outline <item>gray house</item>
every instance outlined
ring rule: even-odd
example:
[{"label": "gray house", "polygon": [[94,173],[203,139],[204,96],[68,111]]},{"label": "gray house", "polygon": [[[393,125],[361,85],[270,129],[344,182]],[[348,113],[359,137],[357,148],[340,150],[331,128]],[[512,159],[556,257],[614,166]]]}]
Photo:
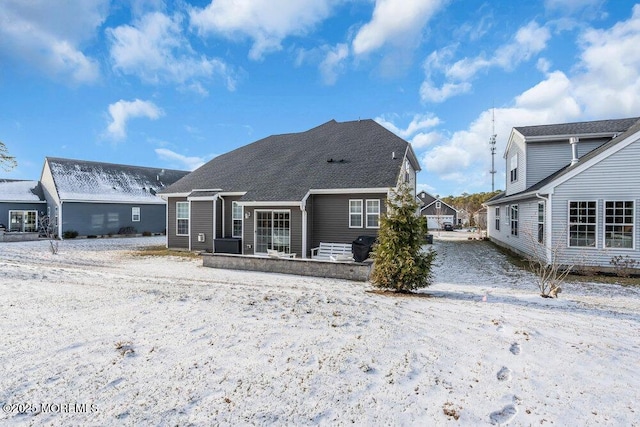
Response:
[{"label": "gray house", "polygon": [[40,183],[36,181],[16,180],[0,179],[0,229],[3,228],[8,231],[29,232],[37,232],[39,225],[39,217],[45,213],[46,209],[46,203]]},{"label": "gray house", "polygon": [[640,267],[640,238],[638,205],[640,198],[640,118],[621,119],[538,126],[518,127],[513,129],[504,155],[507,168],[506,190],[485,203],[488,210],[488,234],[491,240],[516,252],[527,255],[541,254],[550,263],[555,255],[560,264],[609,270],[615,257]]},{"label": "gray house", "polygon": [[454,226],[458,224],[458,211],[453,207],[436,197],[422,190],[418,195],[418,199],[421,201],[422,205],[420,209],[420,214],[426,217],[428,222],[428,228],[431,230],[435,230],[442,229],[445,223],[449,223]]},{"label": "gray house", "polygon": [[416,173],[420,168],[410,144],[372,120],[362,120],[339,123],[333,120],[304,132],[270,136],[217,157],[161,192],[168,202],[167,246],[171,248],[245,254],[266,254],[268,250],[276,250],[306,258],[310,256],[310,249],[318,246],[320,242],[350,243],[360,235],[377,236],[380,216],[385,210],[385,201],[390,190],[402,182],[407,182],[415,191]]},{"label": "gray house", "polygon": [[97,236],[124,233],[163,233],[166,228],[166,210],[165,201],[155,194],[189,173],[185,171],[172,170],[58,158],[46,157],[40,181],[47,204],[47,214],[55,225],[59,236],[64,236],[65,231],[75,231],[82,236]]}]

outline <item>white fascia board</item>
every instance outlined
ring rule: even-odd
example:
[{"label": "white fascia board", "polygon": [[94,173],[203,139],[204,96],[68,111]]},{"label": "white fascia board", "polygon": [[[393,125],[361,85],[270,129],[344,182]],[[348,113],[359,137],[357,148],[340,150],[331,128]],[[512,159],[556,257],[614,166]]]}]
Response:
[{"label": "white fascia board", "polygon": [[166,198],[176,198],[180,197],[181,198],[189,196],[190,193],[191,195],[191,191],[187,192],[179,193],[161,193],[157,195],[161,196],[161,197],[166,200]]},{"label": "white fascia board", "polygon": [[218,199],[219,194],[215,194],[217,195],[209,196],[195,196],[187,197],[187,201],[213,201]]},{"label": "white fascia board", "polygon": [[211,189],[205,189],[195,188],[190,191],[192,192],[200,191],[213,192],[220,192],[223,190],[219,188]]},{"label": "white fascia board", "polygon": [[310,189],[308,194],[344,194],[367,193],[388,193],[390,189],[394,188],[396,187],[380,187],[378,188],[354,188],[332,189]]},{"label": "white fascia board", "polygon": [[156,201],[148,200],[150,201],[132,200],[94,200],[72,199],[62,199],[61,202],[68,203],[77,203],[100,204],[120,204],[143,205],[162,205],[166,204],[166,201],[160,198]]},{"label": "white fascia board", "polygon": [[28,204],[41,203],[45,204],[47,203],[46,201],[36,200],[0,200],[0,203],[15,203]]},{"label": "white fascia board", "polygon": [[640,131],[637,132],[629,136],[624,140],[617,143],[608,149],[596,156],[588,160],[577,163],[572,170],[561,176],[538,190],[538,193],[547,194],[552,193],[557,186],[571,179],[585,170],[600,162],[640,139]]},{"label": "white fascia board", "polygon": [[[243,196],[247,193],[246,191],[236,192],[225,192],[221,191],[220,190],[219,195],[224,197],[231,196]],[[214,191],[216,190],[212,190],[210,191]],[[200,191],[199,189],[198,191]]]},{"label": "white fascia board", "polygon": [[283,206],[287,207],[296,206],[300,206],[300,201],[247,201],[243,202],[238,200],[238,205],[245,207],[245,206],[252,207],[260,207]]},{"label": "white fascia board", "polygon": [[405,152],[405,158],[409,158],[410,161],[416,173],[422,170],[416,155],[412,147],[411,143],[408,143],[407,148]]},{"label": "white fascia board", "polygon": [[511,146],[513,144],[514,136],[518,135],[522,140],[526,140],[526,138],[518,131],[514,128],[512,128],[507,145],[503,154],[503,158],[506,159]]}]

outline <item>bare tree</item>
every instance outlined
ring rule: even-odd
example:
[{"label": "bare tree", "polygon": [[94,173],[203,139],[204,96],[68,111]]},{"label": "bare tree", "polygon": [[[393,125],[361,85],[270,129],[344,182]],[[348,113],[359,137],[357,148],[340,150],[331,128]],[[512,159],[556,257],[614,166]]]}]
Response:
[{"label": "bare tree", "polygon": [[4,143],[0,142],[0,168],[7,172],[11,170],[17,166],[17,162],[15,157],[9,155],[8,149],[6,147]]},{"label": "bare tree", "polygon": [[522,231],[525,236],[532,251],[527,258],[530,270],[537,276],[537,284],[540,291],[540,295],[545,298],[557,298],[558,294],[562,292],[561,286],[574,267],[574,264],[567,265],[560,262],[560,250],[563,239],[558,239],[554,245],[548,248],[544,243],[539,241],[537,233],[533,233],[533,228],[530,227]]},{"label": "bare tree", "polygon": [[39,223],[39,232],[40,236],[47,238],[49,244],[49,248],[52,254],[57,254],[59,249],[59,241],[56,234],[56,227],[55,220],[51,220],[50,216],[40,216]]}]

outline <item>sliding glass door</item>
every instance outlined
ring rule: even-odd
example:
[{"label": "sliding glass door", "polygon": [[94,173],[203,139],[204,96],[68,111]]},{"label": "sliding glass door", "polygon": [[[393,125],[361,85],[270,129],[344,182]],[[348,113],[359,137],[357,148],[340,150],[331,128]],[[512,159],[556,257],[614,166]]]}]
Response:
[{"label": "sliding glass door", "polygon": [[255,252],[260,254],[267,253],[268,248],[282,252],[290,253],[291,246],[290,231],[290,211],[280,210],[255,210]]}]

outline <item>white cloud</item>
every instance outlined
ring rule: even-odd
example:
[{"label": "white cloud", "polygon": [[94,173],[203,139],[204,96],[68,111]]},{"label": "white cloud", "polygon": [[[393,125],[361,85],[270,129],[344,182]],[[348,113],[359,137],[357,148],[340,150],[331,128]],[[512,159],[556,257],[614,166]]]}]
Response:
[{"label": "white cloud", "polygon": [[368,54],[390,43],[397,47],[409,43],[413,45],[418,40],[423,28],[430,19],[445,5],[446,1],[442,0],[376,0],[376,2],[371,21],[360,28],[353,41],[353,50],[356,55]]},{"label": "white cloud", "polygon": [[440,124],[440,118],[430,115],[415,114],[406,129],[400,129],[390,120],[383,116],[375,118],[375,121],[402,138],[407,139],[413,135],[424,130],[432,128]]},{"label": "white cloud", "polygon": [[113,104],[109,105],[108,109],[111,120],[107,128],[108,134],[115,139],[124,139],[126,136],[126,125],[129,119],[133,118],[144,117],[155,120],[164,115],[163,111],[152,102],[136,99],[133,101],[120,100]]},{"label": "white cloud", "polygon": [[267,54],[282,49],[281,44],[286,37],[304,35],[320,22],[327,18],[330,14],[332,7],[339,0],[212,0],[208,6],[202,9],[196,8],[191,9],[190,14],[191,25],[196,28],[202,34],[219,34],[230,39],[239,38],[251,38],[253,43],[248,56],[254,60],[260,60]]},{"label": "white cloud", "polygon": [[334,85],[338,76],[344,69],[344,62],[347,58],[349,54],[349,47],[345,44],[337,44],[334,48],[330,48],[323,61],[319,64],[319,69],[324,83],[328,85]]},{"label": "white cloud", "polygon": [[203,158],[194,156],[185,156],[177,153],[171,150],[164,148],[158,148],[154,150],[160,159],[175,162],[180,166],[176,166],[181,169],[185,168],[188,170],[192,171],[202,166],[205,162]]},{"label": "white cloud", "polygon": [[178,15],[168,16],[158,11],[144,15],[132,25],[124,25],[106,30],[111,43],[110,52],[114,69],[127,74],[135,75],[144,81],[151,83],[167,82],[180,84],[206,96],[207,93],[200,80],[217,78],[223,80],[229,90],[235,90],[236,77],[228,65],[218,58],[210,58],[196,53],[182,32],[182,18]]},{"label": "white cloud", "polygon": [[100,76],[99,66],[96,60],[87,56],[81,51],[80,46],[87,43],[96,35],[96,31],[106,18],[109,4],[108,0],[85,1],[81,0],[70,0],[63,2],[52,2],[48,0],[3,0],[0,9],[0,52],[20,60],[53,77],[77,83],[89,83],[94,81]]},{"label": "white cloud", "polygon": [[630,19],[617,23],[609,30],[589,30],[584,33],[581,39],[582,52],[577,74],[573,81],[577,88],[576,95],[585,106],[585,110],[588,116],[601,117],[614,117],[620,115],[637,116],[640,108],[640,50],[640,5],[635,5]]},{"label": "white cloud", "polygon": [[[493,67],[498,67],[508,71],[512,70],[523,62],[527,61],[545,49],[551,36],[549,29],[538,25],[533,21],[518,29],[512,41],[496,49],[495,54],[487,59],[483,54],[473,58],[464,58],[454,62],[450,62],[454,55],[455,47],[449,46],[431,53],[424,62],[425,73],[426,77],[420,88],[421,100],[428,102],[442,102],[454,96],[471,91],[472,87],[470,81],[481,71]],[[445,81],[440,85],[435,85],[434,80],[436,75],[442,75]]]}]

